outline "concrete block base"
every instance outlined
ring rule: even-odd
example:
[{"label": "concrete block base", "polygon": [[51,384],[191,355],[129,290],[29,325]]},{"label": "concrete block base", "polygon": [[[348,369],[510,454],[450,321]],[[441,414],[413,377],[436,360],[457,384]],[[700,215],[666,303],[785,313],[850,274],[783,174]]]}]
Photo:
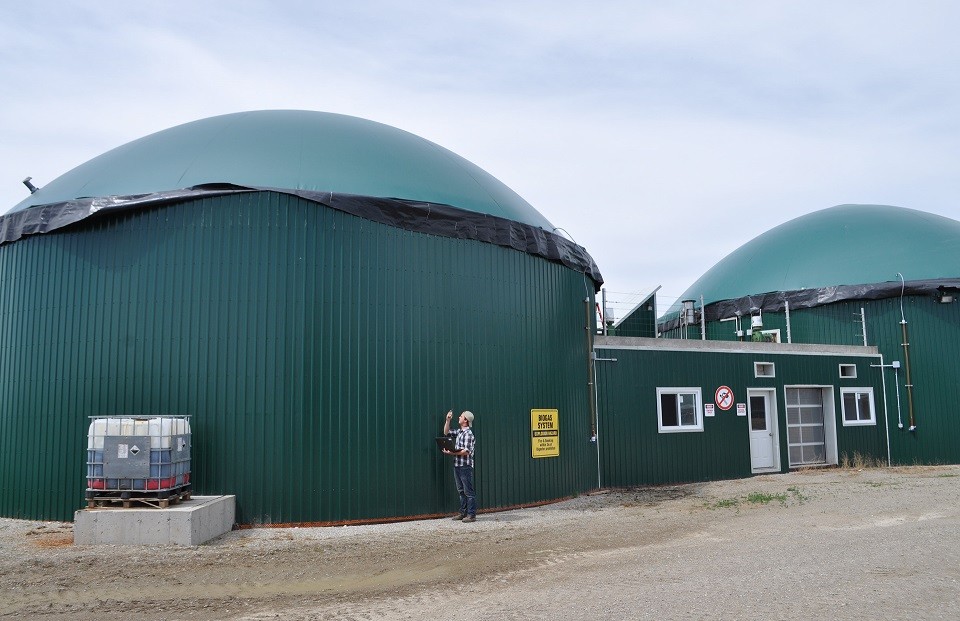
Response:
[{"label": "concrete block base", "polygon": [[79,545],[100,544],[141,545],[176,545],[193,546],[202,544],[231,530],[235,519],[235,495],[222,496],[194,496],[189,500],[167,508],[104,508],[82,509],[75,512],[74,521],[74,543]]}]

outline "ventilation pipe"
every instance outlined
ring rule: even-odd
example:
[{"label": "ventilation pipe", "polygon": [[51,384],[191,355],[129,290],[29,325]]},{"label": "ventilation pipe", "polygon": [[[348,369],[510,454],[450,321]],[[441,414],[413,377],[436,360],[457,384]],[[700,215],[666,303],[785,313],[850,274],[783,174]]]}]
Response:
[{"label": "ventilation pipe", "polygon": [[601,288],[602,308],[598,304],[598,312],[600,316],[602,325],[602,336],[608,336],[607,323],[607,312],[608,308],[607,305],[606,288]]},{"label": "ventilation pipe", "polygon": [[704,298],[702,294],[700,297],[701,309],[700,318],[701,340],[706,341],[706,322],[705,311]]},{"label": "ventilation pipe", "polygon": [[787,342],[788,344],[792,343],[791,322],[789,300],[784,299],[784,303],[785,317],[786,326]]},{"label": "ventilation pipe", "polygon": [[908,405],[909,431],[915,431],[916,427],[913,399],[913,386],[911,378],[911,369],[909,351],[909,344],[907,322],[905,318],[903,307],[903,301],[905,286],[905,282],[901,273],[896,273],[901,280],[902,286],[900,300],[901,319],[902,345],[904,353],[905,385],[907,389]]}]

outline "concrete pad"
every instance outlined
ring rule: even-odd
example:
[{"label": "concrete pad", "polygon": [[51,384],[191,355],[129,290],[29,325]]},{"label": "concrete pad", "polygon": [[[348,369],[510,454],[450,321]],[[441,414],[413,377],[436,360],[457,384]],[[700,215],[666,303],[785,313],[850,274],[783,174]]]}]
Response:
[{"label": "concrete pad", "polygon": [[195,496],[177,505],[162,509],[150,507],[126,508],[107,507],[77,510],[74,517],[74,543],[79,545],[102,544],[135,545],[176,545],[193,546],[202,544],[231,530],[235,520],[235,495],[222,496]]}]

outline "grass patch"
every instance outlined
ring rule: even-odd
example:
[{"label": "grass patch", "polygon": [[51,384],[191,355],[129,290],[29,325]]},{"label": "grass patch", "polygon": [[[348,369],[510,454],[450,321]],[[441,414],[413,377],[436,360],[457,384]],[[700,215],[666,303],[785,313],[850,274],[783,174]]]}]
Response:
[{"label": "grass patch", "polygon": [[705,503],[704,506],[712,510],[718,509],[733,508],[739,510],[742,504],[747,503],[754,505],[767,505],[774,502],[778,503],[782,506],[787,506],[787,503],[792,500],[799,504],[804,502],[810,498],[805,495],[796,487],[791,487],[787,489],[787,493],[775,493],[753,492],[746,495],[738,497],[721,499],[711,503]]},{"label": "grass patch", "polygon": [[883,459],[872,457],[868,455],[864,455],[857,451],[855,451],[852,456],[845,453],[841,454],[838,466],[843,469],[860,470],[886,467],[886,463]]},{"label": "grass patch", "polygon": [[739,506],[739,499],[735,498],[731,498],[727,499],[722,499],[713,504],[712,508],[720,509],[721,508],[733,508]]},{"label": "grass patch", "polygon": [[939,478],[948,478],[960,476],[956,473],[943,473],[936,476]]},{"label": "grass patch", "polygon": [[789,487],[786,491],[790,492],[794,499],[800,503],[802,503],[809,499],[809,497],[803,494],[800,489],[794,486],[795,487]]},{"label": "grass patch", "polygon": [[770,502],[777,501],[784,505],[787,500],[787,495],[782,493],[778,494],[771,494],[758,492],[754,492],[747,495],[746,500],[753,504],[769,504]]}]

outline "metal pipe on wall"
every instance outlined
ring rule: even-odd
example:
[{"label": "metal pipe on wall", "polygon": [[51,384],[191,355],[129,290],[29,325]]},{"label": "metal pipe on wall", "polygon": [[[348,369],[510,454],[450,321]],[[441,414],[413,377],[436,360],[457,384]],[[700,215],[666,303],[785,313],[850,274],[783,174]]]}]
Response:
[{"label": "metal pipe on wall", "polygon": [[905,385],[907,389],[908,399],[908,405],[909,431],[914,431],[916,427],[913,397],[913,386],[911,378],[911,366],[910,361],[907,322],[904,320],[901,321],[902,333],[902,345],[904,352],[905,380]]},{"label": "metal pipe on wall", "polygon": [[607,319],[606,315],[607,311],[607,305],[606,288],[601,288],[601,315],[600,313],[602,324],[602,334],[606,337],[608,333],[607,328]]},{"label": "metal pipe on wall", "polygon": [[594,348],[594,328],[591,324],[591,317],[590,298],[586,297],[584,301],[586,323],[585,330],[587,341],[588,389],[588,398],[590,410],[590,423],[591,431],[590,442],[594,444],[597,455],[597,490],[601,489],[602,484],[601,477],[600,443],[598,435],[598,397],[595,379],[595,364],[596,356]]},{"label": "metal pipe on wall", "polygon": [[[885,379],[885,369],[888,365],[896,371],[897,367],[895,364],[885,365],[883,360],[883,355],[880,354],[880,365],[871,365],[871,367],[879,368],[881,373],[884,417],[884,425],[886,432],[887,466],[892,466],[892,459],[889,422],[888,404],[887,391]],[[898,395],[898,408],[899,406],[899,393]],[[902,428],[902,424],[899,426]]]},{"label": "metal pipe on wall", "polygon": [[787,342],[788,344],[792,343],[791,322],[789,300],[784,300],[785,317],[787,337]]},{"label": "metal pipe on wall", "polygon": [[595,380],[593,334],[594,329],[591,320],[591,315],[592,311],[589,297],[584,299],[587,370],[590,408],[590,419],[591,441],[595,441],[597,437],[597,415],[595,395]]},{"label": "metal pipe on wall", "polygon": [[865,311],[864,307],[860,307],[860,315],[862,330],[862,339],[864,347],[868,346],[867,331],[865,317]]},{"label": "metal pipe on wall", "polygon": [[895,372],[896,392],[897,404],[898,424],[898,428],[901,429],[903,428],[902,418],[901,403],[899,387],[899,375],[898,377],[899,362],[895,360],[892,364]]},{"label": "metal pipe on wall", "polygon": [[902,337],[902,345],[904,352],[905,384],[908,394],[908,401],[909,431],[913,431],[916,429],[914,408],[913,401],[913,386],[911,378],[911,368],[909,354],[909,344],[907,324],[903,308],[903,300],[905,288],[905,281],[901,272],[896,274],[901,280],[902,285],[901,290],[900,302]]},{"label": "metal pipe on wall", "polygon": [[706,322],[704,300],[704,296],[702,295],[700,296],[701,308],[700,326],[701,330],[701,340],[706,340]]}]

